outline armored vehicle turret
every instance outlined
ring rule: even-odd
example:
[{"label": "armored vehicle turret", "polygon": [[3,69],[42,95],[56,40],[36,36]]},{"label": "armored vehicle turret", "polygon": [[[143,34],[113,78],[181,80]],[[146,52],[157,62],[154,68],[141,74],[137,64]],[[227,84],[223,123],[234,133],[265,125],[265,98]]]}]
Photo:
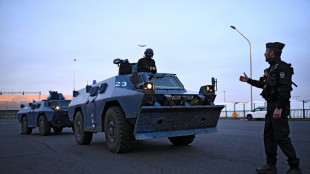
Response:
[{"label": "armored vehicle turret", "polygon": [[31,134],[34,128],[39,127],[40,135],[45,136],[51,134],[51,127],[55,133],[61,133],[64,127],[73,127],[73,122],[69,121],[68,110],[68,106],[71,100],[66,100],[64,96],[56,91],[49,91],[50,94],[46,100],[39,101],[35,101],[26,105],[22,104],[20,109],[17,115],[18,120],[21,124],[22,134]]},{"label": "armored vehicle turret", "polygon": [[196,134],[215,132],[220,113],[224,106],[218,106],[213,103],[215,98],[216,80],[212,79],[212,85],[202,86],[199,92],[188,92],[175,74],[167,73],[136,72],[136,63],[130,63],[126,60],[115,59],[114,63],[120,66],[118,75],[91,85],[77,91],[74,91],[72,100],[69,106],[69,114],[70,120],[74,122],[75,136],[77,143],[83,145],[90,144],[94,133],[101,132],[105,132],[106,142],[109,150],[114,153],[127,152],[131,150],[133,143],[137,140],[156,138],[168,138],[173,145],[187,145],[193,142]]}]

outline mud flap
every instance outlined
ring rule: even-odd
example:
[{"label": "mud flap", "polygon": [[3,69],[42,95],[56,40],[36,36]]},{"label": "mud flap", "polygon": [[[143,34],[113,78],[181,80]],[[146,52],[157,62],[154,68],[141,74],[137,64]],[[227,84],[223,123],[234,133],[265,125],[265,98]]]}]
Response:
[{"label": "mud flap", "polygon": [[142,107],[138,115],[135,125],[134,135],[136,140],[155,138],[159,138],[192,135],[206,133],[211,132],[215,132],[219,117],[220,113],[224,106],[221,105],[217,106],[193,106],[189,107],[181,106],[174,106],[156,107],[150,106],[146,107]]}]

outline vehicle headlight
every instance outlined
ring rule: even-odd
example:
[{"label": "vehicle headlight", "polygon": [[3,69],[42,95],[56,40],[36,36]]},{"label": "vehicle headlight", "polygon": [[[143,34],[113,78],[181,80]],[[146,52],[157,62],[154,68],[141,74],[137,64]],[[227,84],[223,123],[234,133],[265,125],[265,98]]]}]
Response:
[{"label": "vehicle headlight", "polygon": [[60,111],[60,106],[57,105],[57,107],[56,105],[54,109],[58,111],[59,109]]},{"label": "vehicle headlight", "polygon": [[215,86],[211,85],[204,85],[206,86],[201,86],[200,89],[199,94],[204,95],[215,95]]},{"label": "vehicle headlight", "polygon": [[152,82],[147,82],[143,84],[143,88],[145,92],[154,92],[155,90],[155,84]]},{"label": "vehicle headlight", "polygon": [[152,89],[153,87],[153,85],[151,84],[147,84],[146,87],[146,89]]},{"label": "vehicle headlight", "polygon": [[207,86],[207,92],[209,93],[213,93],[214,91],[214,86],[208,85]]}]

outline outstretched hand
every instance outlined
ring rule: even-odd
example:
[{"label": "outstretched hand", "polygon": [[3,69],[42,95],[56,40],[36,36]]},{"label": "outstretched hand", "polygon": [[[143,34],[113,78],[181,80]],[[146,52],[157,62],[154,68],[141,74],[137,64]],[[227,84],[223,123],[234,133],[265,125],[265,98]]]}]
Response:
[{"label": "outstretched hand", "polygon": [[244,71],[244,76],[240,76],[240,79],[239,80],[243,82],[247,82],[249,78],[248,77]]}]

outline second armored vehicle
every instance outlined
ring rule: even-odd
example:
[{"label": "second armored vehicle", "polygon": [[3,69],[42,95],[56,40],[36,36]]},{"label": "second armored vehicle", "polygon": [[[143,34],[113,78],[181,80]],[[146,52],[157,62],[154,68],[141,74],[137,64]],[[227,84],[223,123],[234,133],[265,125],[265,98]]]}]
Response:
[{"label": "second armored vehicle", "polygon": [[61,133],[64,127],[73,127],[73,122],[70,121],[68,115],[68,106],[71,100],[66,100],[64,96],[56,91],[50,91],[47,99],[40,101],[35,101],[26,105],[21,105],[21,109],[19,111],[17,115],[18,120],[21,124],[22,134],[31,134],[33,129],[34,128],[39,127],[40,136],[41,135],[45,136],[51,134],[51,127],[55,133]]},{"label": "second armored vehicle", "polygon": [[214,105],[216,81],[213,78],[212,85],[202,86],[199,93],[190,92],[186,90],[175,74],[165,73],[136,72],[136,64],[131,64],[127,61],[117,59],[113,61],[120,66],[119,75],[94,84],[80,90],[73,92],[73,98],[69,106],[69,114],[70,120],[74,122],[75,136],[77,143],[83,145],[90,144],[94,133],[101,132],[105,132],[106,142],[109,150],[114,153],[126,152],[130,151],[135,140],[167,137],[173,145],[189,145],[194,139],[196,134],[201,134],[211,132],[215,132],[220,113],[224,106],[220,106]]}]

